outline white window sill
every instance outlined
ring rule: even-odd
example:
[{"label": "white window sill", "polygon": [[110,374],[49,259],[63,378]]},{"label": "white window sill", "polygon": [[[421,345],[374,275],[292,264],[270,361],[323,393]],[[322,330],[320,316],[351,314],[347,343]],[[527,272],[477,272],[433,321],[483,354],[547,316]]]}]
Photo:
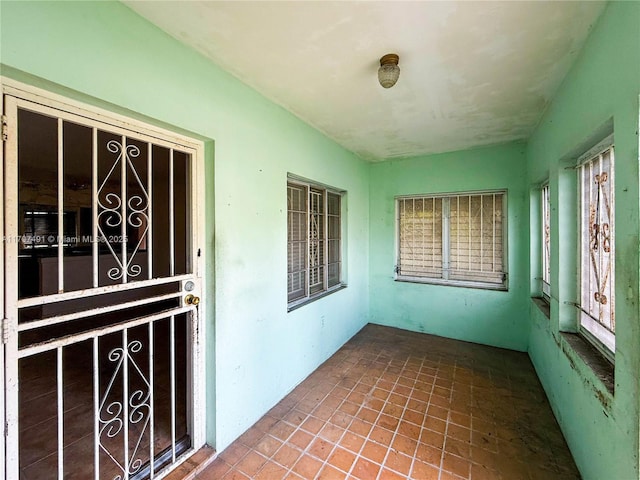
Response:
[{"label": "white window sill", "polygon": [[508,291],[508,287],[503,284],[486,283],[473,281],[451,280],[421,277],[402,276],[399,275],[395,277],[395,281],[402,282],[428,284],[478,289],[502,291]]},{"label": "white window sill", "polygon": [[293,301],[289,303],[287,308],[287,312],[290,312],[299,308],[305,305],[325,297],[333,293],[343,289],[348,286],[345,284],[341,284],[334,286],[325,291],[320,292],[309,297]]}]

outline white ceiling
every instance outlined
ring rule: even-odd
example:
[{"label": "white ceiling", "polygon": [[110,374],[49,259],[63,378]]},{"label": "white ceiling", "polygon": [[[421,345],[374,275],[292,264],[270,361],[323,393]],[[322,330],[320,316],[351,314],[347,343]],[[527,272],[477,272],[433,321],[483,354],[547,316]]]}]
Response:
[{"label": "white ceiling", "polygon": [[[476,146],[500,143],[528,137],[575,59],[590,30],[604,8],[604,2],[483,2],[317,1],[123,1],[126,5],[183,43],[195,49],[226,70],[366,160],[373,161],[464,149]],[[401,73],[397,85],[386,91],[377,83],[378,58],[387,53],[399,53]]]}]

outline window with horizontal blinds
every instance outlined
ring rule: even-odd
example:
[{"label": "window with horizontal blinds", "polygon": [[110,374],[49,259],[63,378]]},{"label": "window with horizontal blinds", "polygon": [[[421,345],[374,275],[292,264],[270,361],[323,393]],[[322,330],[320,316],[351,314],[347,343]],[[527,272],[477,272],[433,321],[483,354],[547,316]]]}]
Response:
[{"label": "window with horizontal blinds", "polygon": [[590,158],[578,167],[578,179],[580,187],[580,257],[581,261],[580,282],[580,328],[590,339],[595,338],[598,347],[604,347],[611,355],[615,350],[615,231],[614,225],[615,213],[614,179],[614,150],[612,146]]},{"label": "window with horizontal blinds", "polygon": [[324,225],[324,204],[325,196],[323,190],[312,188],[309,193],[310,208],[309,215],[309,239],[309,292],[311,295],[323,290],[324,286],[325,273],[325,253],[326,239]]},{"label": "window with horizontal blinds", "polygon": [[341,232],[341,207],[342,193],[318,185],[297,182],[288,182],[287,189],[288,217],[288,301],[290,308],[341,286],[342,253],[341,248],[342,237]]},{"label": "window with horizontal blinds", "polygon": [[[59,242],[58,227],[58,212],[53,210],[48,206],[42,206],[36,205],[34,209],[29,209],[23,208],[22,218],[23,220],[21,242],[24,249],[57,246]],[[63,211],[63,243],[66,247],[77,236],[78,210]]]},{"label": "window with horizontal blinds", "polygon": [[288,209],[288,300],[293,301],[306,295],[306,262],[308,235],[307,232],[307,187],[300,185],[288,185],[287,195]]},{"label": "window with horizontal blinds", "polygon": [[506,279],[504,264],[504,229],[505,191],[495,192],[465,193],[446,195],[401,197],[397,199],[398,225],[398,262],[396,269],[398,279],[472,286],[504,287]]},{"label": "window with horizontal blinds", "polygon": [[443,269],[442,258],[442,198],[435,198],[419,197],[417,198],[406,198],[398,200],[400,234],[399,241],[399,274],[410,276],[436,278],[442,278]]},{"label": "window with horizontal blinds", "polygon": [[341,195],[327,191],[327,267],[328,287],[332,287],[340,284],[341,260]]}]

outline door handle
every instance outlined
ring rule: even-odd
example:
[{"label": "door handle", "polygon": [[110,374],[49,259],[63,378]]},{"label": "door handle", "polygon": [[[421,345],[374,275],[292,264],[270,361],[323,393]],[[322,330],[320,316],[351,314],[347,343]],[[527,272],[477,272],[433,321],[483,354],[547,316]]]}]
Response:
[{"label": "door handle", "polygon": [[196,306],[200,303],[200,299],[199,297],[192,294],[188,294],[185,298],[184,300],[186,305],[191,305]]}]

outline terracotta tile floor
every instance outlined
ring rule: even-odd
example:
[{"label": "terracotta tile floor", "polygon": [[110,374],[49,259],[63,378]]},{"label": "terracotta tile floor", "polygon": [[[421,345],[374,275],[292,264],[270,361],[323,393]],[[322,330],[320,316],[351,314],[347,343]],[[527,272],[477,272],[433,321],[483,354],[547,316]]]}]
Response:
[{"label": "terracotta tile floor", "polygon": [[580,477],[529,359],[525,354],[369,324],[221,454],[197,479],[352,479],[375,480],[415,479],[454,480],[533,480],[576,479]]}]

